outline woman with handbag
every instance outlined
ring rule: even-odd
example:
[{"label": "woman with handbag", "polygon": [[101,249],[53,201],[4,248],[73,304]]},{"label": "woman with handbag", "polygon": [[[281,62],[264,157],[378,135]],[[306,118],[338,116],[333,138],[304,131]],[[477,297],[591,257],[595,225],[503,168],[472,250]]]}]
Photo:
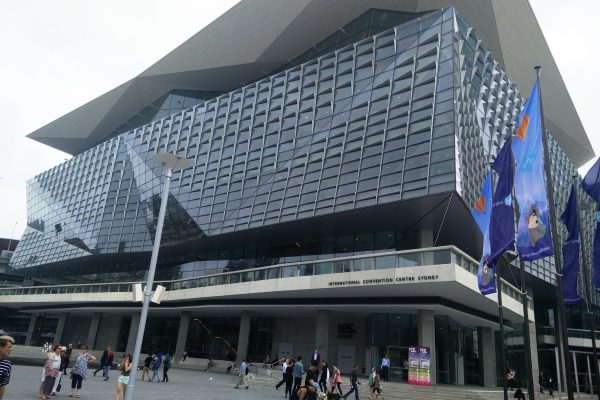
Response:
[{"label": "woman with handbag", "polygon": [[88,352],[88,347],[87,345],[82,348],[80,352],[77,356],[75,360],[75,364],[71,371],[71,394],[67,397],[73,397],[75,393],[77,398],[79,398],[83,380],[87,378],[88,363],[97,359]]},{"label": "woman with handbag", "polygon": [[47,354],[45,362],[44,373],[44,377],[43,392],[41,397],[43,400],[47,400],[51,399],[52,390],[54,386],[55,382],[60,370],[61,362],[60,352],[61,350],[59,345],[54,345],[52,349],[53,351]]},{"label": "woman with handbag", "polygon": [[123,391],[123,400],[125,400],[126,396],[127,387],[129,382],[130,372],[133,364],[133,360],[131,354],[126,354],[121,364],[119,364],[119,370],[121,371],[118,379],[116,395],[115,396],[115,400],[119,400],[121,391]]}]

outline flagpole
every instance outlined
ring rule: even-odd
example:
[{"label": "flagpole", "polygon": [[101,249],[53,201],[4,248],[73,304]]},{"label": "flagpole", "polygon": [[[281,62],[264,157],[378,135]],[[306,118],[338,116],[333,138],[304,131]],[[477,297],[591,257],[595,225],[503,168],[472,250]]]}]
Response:
[{"label": "flagpole", "polygon": [[574,400],[572,384],[571,367],[569,355],[568,335],[566,323],[566,319],[562,278],[562,258],[560,246],[558,240],[556,210],[554,200],[554,190],[550,167],[550,160],[548,146],[548,135],[545,128],[545,120],[544,116],[541,85],[539,83],[541,66],[536,66],[535,68],[537,75],[538,83],[542,132],[542,138],[544,157],[544,167],[546,184],[548,189],[548,199],[551,222],[551,233],[553,241],[557,288],[559,297],[557,306],[559,315],[558,322],[561,335],[559,335],[563,354],[566,391],[567,389],[568,400]]},{"label": "flagpole", "polygon": [[[523,325],[524,349],[527,379],[528,384],[527,386],[529,398],[531,400],[535,400],[535,390],[532,361],[531,360],[531,346],[529,322],[528,302],[526,282],[525,263],[519,255],[521,290],[524,322]],[[519,211],[517,207],[513,207],[514,211],[514,217],[517,224],[519,219]],[[513,128],[513,124],[509,124],[508,126],[511,131],[510,141],[512,140]],[[513,204],[516,203],[516,197],[513,185]],[[513,161],[513,169],[514,167],[514,159]]]},{"label": "flagpole", "polygon": [[[498,259],[495,266],[497,291],[498,307],[498,314],[500,334],[501,344],[500,353],[502,366],[501,375],[501,380],[503,388],[503,396],[504,400],[508,400],[508,391],[506,375],[507,364],[506,353],[504,323],[502,299],[502,282],[500,272],[501,271],[500,266],[501,259]],[[493,168],[490,168],[491,174],[490,174],[492,185],[491,183],[492,192],[491,194],[493,199],[495,189],[494,174]],[[494,163],[490,163],[491,166]]]},{"label": "flagpole", "polygon": [[[588,274],[589,273],[587,268],[588,264],[586,248],[584,244],[584,233],[580,214],[577,212],[579,235],[582,258],[582,268],[584,276],[584,284],[586,295],[586,308],[590,329],[592,344],[594,371],[596,378],[596,394],[599,400],[600,400],[600,375],[598,365],[597,351],[595,329],[595,321],[592,302],[591,301],[592,297],[590,287],[591,281]],[[573,188],[577,201],[577,209],[580,210],[579,205],[576,190],[577,192],[577,182],[578,174],[573,174]],[[591,387],[593,388],[593,382],[590,382]]]}]

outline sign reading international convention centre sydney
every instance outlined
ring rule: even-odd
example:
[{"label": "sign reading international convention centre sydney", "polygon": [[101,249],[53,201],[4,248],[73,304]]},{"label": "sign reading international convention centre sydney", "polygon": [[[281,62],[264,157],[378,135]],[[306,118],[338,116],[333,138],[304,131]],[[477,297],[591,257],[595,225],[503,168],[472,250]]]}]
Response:
[{"label": "sign reading international convention centre sydney", "polygon": [[436,281],[440,279],[439,274],[430,274],[428,275],[425,274],[421,275],[411,276],[391,277],[372,279],[373,278],[358,280],[343,280],[329,281],[327,286],[351,286],[374,285],[383,284],[402,283],[415,282]]}]

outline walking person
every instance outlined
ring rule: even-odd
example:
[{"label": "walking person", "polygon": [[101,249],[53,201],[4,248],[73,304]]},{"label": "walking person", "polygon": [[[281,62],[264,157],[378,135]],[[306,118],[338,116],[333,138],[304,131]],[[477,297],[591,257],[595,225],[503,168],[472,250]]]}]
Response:
[{"label": "walking person", "polygon": [[73,348],[73,344],[71,343],[69,343],[66,349],[65,353],[66,359],[67,357],[67,362],[63,371],[63,375],[67,375],[67,369],[69,366],[71,360]]},{"label": "walking person", "polygon": [[389,382],[389,377],[390,359],[389,359],[387,354],[384,354],[381,364],[381,369],[382,379],[387,382]]},{"label": "walking person", "polygon": [[7,385],[9,385],[12,366],[11,362],[8,358],[12,350],[15,341],[12,337],[5,335],[0,336],[0,400],[3,398],[5,391]]},{"label": "walking person", "polygon": [[246,364],[246,360],[242,359],[239,370],[238,378],[237,382],[235,386],[236,389],[239,389],[240,384],[244,385],[245,389],[249,389],[249,386],[247,380],[247,372],[248,364]]},{"label": "walking person", "polygon": [[163,377],[162,382],[167,382],[169,381],[168,372],[169,368],[170,370],[171,362],[171,356],[169,352],[168,351],[165,355],[165,357],[163,363]]},{"label": "walking person", "polygon": [[341,386],[342,380],[341,373],[339,369],[336,364],[337,363],[332,363],[332,391],[333,393],[333,388],[337,388],[338,393],[340,396],[343,394]]},{"label": "walking person", "polygon": [[[105,367],[107,366],[108,361],[110,361],[110,364],[108,364],[109,368],[111,366],[114,359],[114,355],[112,352],[112,348],[109,344],[109,346],[107,346],[102,355],[100,361],[100,367],[94,371],[93,375],[96,376],[97,373],[102,370],[102,374],[104,379],[106,380],[107,375]],[[110,356],[110,360],[109,359]]]},{"label": "walking person", "polygon": [[294,365],[293,369],[294,381],[294,385],[292,391],[293,393],[297,393],[302,384],[302,378],[304,374],[304,367],[302,362],[303,358],[302,356],[298,356],[297,360]]},{"label": "walking person", "polygon": [[316,400],[318,397],[318,382],[317,384],[318,367],[313,359],[312,361],[311,359],[309,367],[306,372],[305,385],[300,388],[296,393],[299,400],[304,400],[306,397],[310,400]]},{"label": "walking person", "polygon": [[318,383],[320,388],[322,392],[327,392],[327,383],[330,379],[330,375],[329,368],[325,360],[321,360],[321,372]]},{"label": "walking person", "polygon": [[65,370],[68,363],[68,359],[66,355],[66,347],[62,346],[60,350],[61,363],[58,375],[55,381],[54,385],[52,389],[52,396],[56,395],[56,393],[60,391],[61,380]]},{"label": "walking person", "polygon": [[277,390],[278,390],[281,385],[285,384],[286,380],[286,372],[288,365],[288,360],[287,358],[283,358],[282,373],[282,380],[275,386]]},{"label": "walking person", "polygon": [[126,354],[123,361],[119,366],[120,373],[117,384],[117,388],[115,396],[115,400],[119,400],[121,391],[123,391],[123,400],[127,399],[126,398],[126,394],[127,388],[129,382],[130,372],[133,365],[133,360],[131,354]]},{"label": "walking person", "polygon": [[292,360],[287,364],[286,373],[284,374],[285,378],[285,393],[284,397],[288,398],[288,394],[291,398],[292,392],[293,383],[294,379],[293,372],[294,361]]},{"label": "walking person", "polygon": [[42,398],[44,400],[49,400],[51,397],[53,387],[57,377],[60,371],[61,361],[60,352],[61,350],[59,345],[53,345],[52,352],[48,353],[45,361],[44,374],[44,380]]},{"label": "walking person", "polygon": [[358,365],[355,364],[353,367],[350,378],[351,389],[342,397],[345,399],[352,393],[356,394],[355,395],[355,400],[359,400],[358,385],[361,385],[360,381],[358,381]]},{"label": "walking person", "polygon": [[144,361],[144,364],[142,376],[141,380],[144,381],[144,380],[145,375],[148,379],[148,382],[150,382],[150,374],[151,366],[153,362],[153,357],[151,353],[150,352]]},{"label": "walking person", "polygon": [[75,393],[77,398],[79,398],[83,380],[85,380],[87,376],[88,367],[88,363],[97,359],[88,352],[88,347],[87,345],[82,348],[80,352],[75,359],[75,363],[72,370],[71,383],[71,392],[69,397],[73,397]]},{"label": "walking person", "polygon": [[150,382],[154,382],[155,377],[158,384],[159,381],[160,383],[160,375],[159,375],[161,364],[162,366],[162,354],[159,350],[155,357],[152,365],[153,373],[152,380],[151,378]]}]

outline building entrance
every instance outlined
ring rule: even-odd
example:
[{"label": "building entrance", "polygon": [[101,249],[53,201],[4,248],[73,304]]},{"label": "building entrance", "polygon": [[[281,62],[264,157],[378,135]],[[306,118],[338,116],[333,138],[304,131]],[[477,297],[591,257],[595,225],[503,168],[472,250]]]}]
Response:
[{"label": "building entrance", "polygon": [[390,360],[390,379],[405,381],[408,381],[408,371],[407,367],[408,353],[408,347],[388,346],[387,351],[388,356]]}]

